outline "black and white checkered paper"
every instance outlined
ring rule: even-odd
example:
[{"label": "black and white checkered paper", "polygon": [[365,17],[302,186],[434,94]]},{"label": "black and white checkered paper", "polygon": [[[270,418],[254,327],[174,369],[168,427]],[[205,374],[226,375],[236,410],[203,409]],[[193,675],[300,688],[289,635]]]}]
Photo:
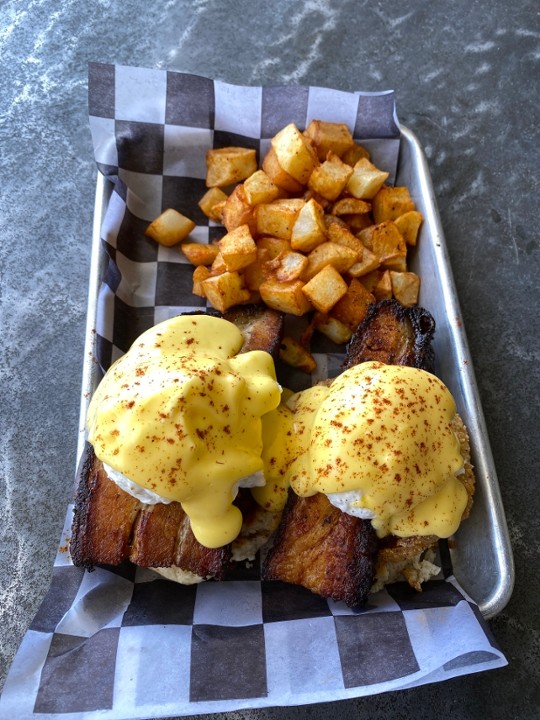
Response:
[{"label": "black and white checkered paper", "polygon": [[[271,706],[308,704],[371,695],[503,666],[505,659],[471,599],[463,593],[447,567],[444,579],[432,581],[418,594],[400,582],[371,597],[368,606],[359,613],[297,587],[260,581],[259,560],[250,567],[239,566],[228,580],[183,587],[129,564],[117,568],[101,567],[90,573],[73,566],[66,548],[73,508],[69,508],[49,591],[22,642],[0,698],[0,718],[58,717],[67,720],[158,718]],[[90,123],[98,168],[114,185],[101,232],[103,274],[96,315],[98,363],[105,369],[148,327],[177,313],[204,307],[204,300],[191,294],[191,266],[177,248],[158,247],[144,236],[145,227],[163,210],[172,206],[198,223],[192,240],[207,243],[225,232],[202,214],[197,204],[205,189],[205,150],[232,144],[254,147],[262,159],[272,136],[290,121],[303,128],[314,118],[345,122],[372,153],[375,163],[395,175],[399,153],[399,131],[393,93],[351,93],[315,87],[240,87],[187,74],[94,63],[89,70]],[[334,347],[319,339],[317,378],[337,373],[340,359]],[[291,375],[289,386],[301,383]]]}]

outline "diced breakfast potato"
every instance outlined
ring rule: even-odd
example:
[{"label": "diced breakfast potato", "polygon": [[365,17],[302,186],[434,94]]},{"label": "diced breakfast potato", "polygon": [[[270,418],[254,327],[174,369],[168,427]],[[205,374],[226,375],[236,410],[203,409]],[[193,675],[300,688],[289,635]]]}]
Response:
[{"label": "diced breakfast potato", "polygon": [[321,271],[325,266],[332,265],[338,272],[345,273],[357,259],[357,253],[349,247],[328,241],[319,245],[312,251],[308,254],[308,261],[302,277],[308,281]]},{"label": "diced breakfast potato", "polygon": [[366,316],[369,305],[375,301],[373,294],[366,289],[358,279],[352,279],[346,293],[336,304],[332,310],[332,316],[340,321],[354,331]]},{"label": "diced breakfast potato", "polygon": [[257,162],[255,150],[241,147],[225,147],[227,148],[212,149],[207,152],[206,159],[207,168],[206,181],[207,187],[224,187],[242,181],[257,171]]},{"label": "diced breakfast potato", "polygon": [[339,272],[331,265],[326,265],[313,277],[304,286],[302,290],[307,297],[316,309],[324,313],[328,313],[337,302],[346,294],[348,289],[347,284]]},{"label": "diced breakfast potato", "polygon": [[336,200],[345,188],[353,171],[350,166],[342,162],[338,155],[330,152],[327,160],[313,169],[308,181],[308,187],[328,200],[332,201]]},{"label": "diced breakfast potato", "polygon": [[366,158],[361,158],[355,165],[347,185],[347,191],[356,198],[360,199],[369,200],[373,199],[374,197],[384,184],[389,176],[389,173],[381,171]]},{"label": "diced breakfast potato", "polygon": [[270,307],[282,312],[297,316],[301,316],[312,310],[312,305],[302,290],[305,284],[300,280],[283,283],[275,279],[268,279],[260,285],[259,290],[262,300]]},{"label": "diced breakfast potato", "polygon": [[318,162],[317,156],[310,145],[307,140],[293,123],[291,123],[281,130],[272,138],[271,142],[279,164],[285,171],[301,184],[306,184],[314,168]]},{"label": "diced breakfast potato", "polygon": [[[235,147],[207,151],[207,189],[198,205],[209,219],[224,226],[223,236],[214,244],[184,242],[179,248],[193,265],[193,292],[222,312],[235,305],[258,301],[283,313],[298,316],[309,314],[311,318],[300,341],[287,336],[280,350],[283,361],[311,373],[315,361],[309,350],[312,333],[318,331],[340,345],[347,342],[373,302],[394,297],[406,307],[418,303],[420,278],[408,268],[408,252],[416,245],[422,220],[406,187],[387,187],[388,173],[371,162],[369,150],[354,140],[347,125],[313,119],[303,133],[292,122],[274,135],[259,170],[255,150]],[[148,226],[146,234],[161,243],[171,245],[184,241],[196,224],[173,210],[167,210]],[[235,185],[227,195],[221,188]]]},{"label": "diced breakfast potato", "polygon": [[290,336],[284,336],[280,344],[279,351],[279,356],[281,360],[290,366],[301,370],[309,374],[315,371],[317,365],[314,356],[296,340]]},{"label": "diced breakfast potato", "polygon": [[284,251],[266,264],[269,274],[281,282],[288,282],[300,278],[308,262],[308,258],[303,254],[292,251]]},{"label": "diced breakfast potato", "polygon": [[255,209],[255,214],[256,228],[259,235],[272,235],[279,238],[289,240],[292,234],[292,230],[298,214],[304,203],[304,199],[279,199],[274,202],[257,205]]},{"label": "diced breakfast potato", "polygon": [[278,161],[277,156],[273,148],[270,148],[262,163],[262,168],[274,184],[286,192],[295,193],[300,193],[303,189],[303,185],[282,168]]},{"label": "diced breakfast potato", "polygon": [[210,244],[194,243],[183,243],[180,247],[180,249],[187,259],[195,266],[210,266],[214,261],[219,251],[218,246]]},{"label": "diced breakfast potato", "polygon": [[394,220],[407,245],[414,246],[417,244],[417,240],[419,229],[423,221],[423,217],[421,213],[415,210],[412,210],[405,213]]},{"label": "diced breakfast potato", "polygon": [[386,220],[394,220],[405,213],[415,209],[415,205],[411,197],[407,187],[395,187],[383,186],[373,198],[372,203],[373,216],[376,224],[380,223]]},{"label": "diced breakfast potato", "polygon": [[306,129],[304,134],[312,140],[317,152],[318,157],[321,162],[327,159],[329,151],[341,157],[346,152],[354,147],[355,143],[347,125],[340,123],[336,123],[314,119],[310,123]]},{"label": "diced breakfast potato", "polygon": [[195,222],[170,207],[163,212],[146,228],[145,233],[146,236],[165,246],[173,246],[183,241],[196,226]]},{"label": "diced breakfast potato", "polygon": [[419,276],[412,272],[398,272],[390,271],[390,276],[393,295],[403,306],[412,306],[417,304],[420,285],[420,280]]},{"label": "diced breakfast potato", "polygon": [[246,179],[243,185],[247,202],[251,205],[257,205],[261,203],[271,203],[279,197],[281,192],[280,189],[263,170],[259,170]]},{"label": "diced breakfast potato", "polygon": [[254,233],[256,230],[256,222],[254,214],[254,207],[250,205],[247,199],[243,184],[239,184],[233,191],[224,203],[221,211],[223,224],[229,232],[240,226],[247,224]]},{"label": "diced breakfast potato", "polygon": [[216,222],[222,222],[222,209],[223,205],[227,199],[227,195],[219,187],[212,187],[206,192],[201,199],[198,204],[205,215],[212,220]]},{"label": "diced breakfast potato", "polygon": [[257,254],[257,247],[249,229],[248,225],[242,225],[225,235],[219,242],[219,248],[226,268],[229,272],[241,270],[255,261]]},{"label": "diced breakfast potato", "polygon": [[309,252],[326,239],[326,230],[324,220],[324,211],[320,204],[311,197],[300,210],[294,223],[291,234],[291,246],[294,250],[298,250],[304,252]]},{"label": "diced breakfast potato", "polygon": [[342,344],[348,342],[352,336],[352,332],[351,328],[341,321],[334,317],[320,312],[316,312],[313,319],[313,327],[337,344]]},{"label": "diced breakfast potato", "polygon": [[229,308],[239,304],[244,304],[250,300],[250,292],[246,287],[243,279],[238,272],[224,272],[222,274],[208,277],[201,282],[203,292],[208,300],[214,308],[221,312],[225,312]]}]

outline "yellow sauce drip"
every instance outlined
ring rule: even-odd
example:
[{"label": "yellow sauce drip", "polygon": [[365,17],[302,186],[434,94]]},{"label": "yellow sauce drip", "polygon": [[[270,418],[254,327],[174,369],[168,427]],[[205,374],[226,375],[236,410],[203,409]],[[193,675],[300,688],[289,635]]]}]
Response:
[{"label": "yellow sauce drip", "polygon": [[173,501],[179,501],[189,517],[195,537],[206,547],[220,547],[232,541],[239,533],[242,521],[240,510],[232,505],[235,484],[239,479],[263,469],[262,415],[278,408],[281,396],[271,355],[259,351],[236,355],[243,343],[242,334],[231,322],[209,316],[179,316],[159,324],[143,334],[126,354],[112,366],[98,387],[90,403],[87,418],[88,438],[98,458],[139,485]]}]

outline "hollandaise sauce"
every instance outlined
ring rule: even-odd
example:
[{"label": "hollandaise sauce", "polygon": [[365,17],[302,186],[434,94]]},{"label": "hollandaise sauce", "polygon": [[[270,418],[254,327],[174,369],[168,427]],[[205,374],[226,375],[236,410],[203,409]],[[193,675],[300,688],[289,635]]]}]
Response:
[{"label": "hollandaise sauce", "polygon": [[206,547],[220,547],[232,541],[239,533],[242,522],[241,512],[232,504],[237,481],[263,469],[262,416],[278,409],[281,393],[271,356],[259,350],[237,355],[243,343],[242,334],[232,323],[208,315],[184,315],[161,323],[142,334],[126,354],[111,367],[99,385],[90,403],[87,418],[88,438],[98,458],[133,482],[167,500],[180,502],[189,517],[194,536]]},{"label": "hollandaise sauce", "polygon": [[458,440],[450,425],[457,411],[452,395],[442,382],[431,374],[420,369],[369,362],[348,369],[328,387],[310,389],[289,400],[289,406],[296,409],[294,421],[301,441],[298,452],[288,467],[287,480],[300,496],[309,496],[321,491],[332,499],[344,493],[354,513],[355,507],[365,510],[379,536],[393,534],[398,536],[429,535],[448,537],[456,531],[467,502],[467,492],[457,476],[464,468]]}]

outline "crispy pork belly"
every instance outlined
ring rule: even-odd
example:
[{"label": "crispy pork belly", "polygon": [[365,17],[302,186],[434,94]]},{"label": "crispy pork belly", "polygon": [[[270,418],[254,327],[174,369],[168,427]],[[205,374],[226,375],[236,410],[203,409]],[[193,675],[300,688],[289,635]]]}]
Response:
[{"label": "crispy pork belly", "polygon": [[300,498],[290,489],[286,507],[273,544],[264,562],[263,579],[277,580],[302,586],[321,596],[344,602],[352,608],[364,604],[374,580],[378,540],[370,522],[344,513],[330,504],[326,496],[319,493],[310,497]]},{"label": "crispy pork belly", "polygon": [[348,344],[343,368],[346,369],[365,361],[377,361],[394,365],[404,365],[433,371],[433,351],[431,345],[435,329],[435,321],[428,311],[418,306],[404,307],[395,300],[385,300],[371,305],[365,319],[357,328]]}]

